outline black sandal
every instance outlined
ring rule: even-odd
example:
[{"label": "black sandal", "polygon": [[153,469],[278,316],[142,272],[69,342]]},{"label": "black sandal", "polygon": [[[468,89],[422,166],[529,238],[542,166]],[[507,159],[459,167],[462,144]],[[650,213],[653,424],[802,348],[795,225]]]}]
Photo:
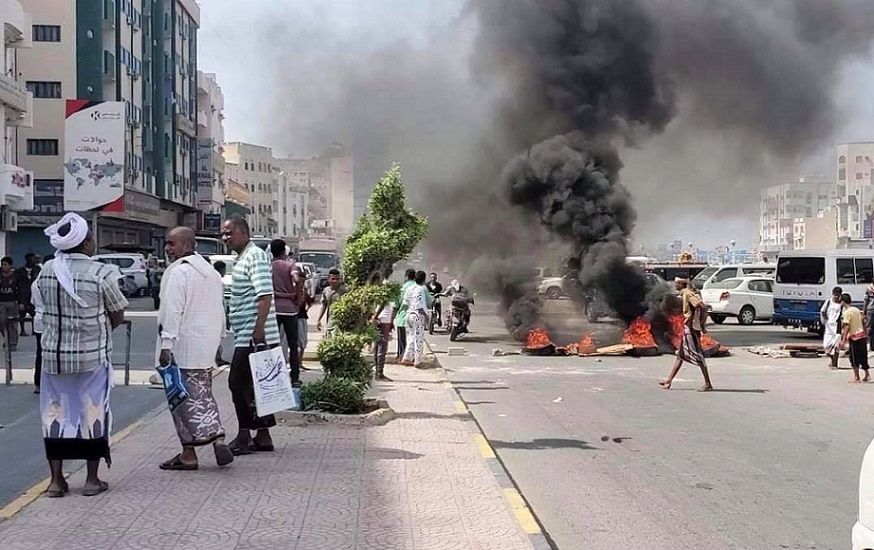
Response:
[{"label": "black sandal", "polygon": [[47,498],[60,498],[65,496],[69,491],[69,484],[65,484],[59,489],[47,489],[46,494]]},{"label": "black sandal", "polygon": [[100,481],[99,487],[93,488],[89,488],[83,489],[82,495],[87,497],[96,496],[100,494],[109,490],[109,484],[104,481]]},{"label": "black sandal", "polygon": [[185,464],[181,459],[181,454],[177,454],[175,457],[160,464],[159,468],[163,470],[174,471],[191,471],[198,470],[199,466],[197,463],[193,464]]},{"label": "black sandal", "polygon": [[267,444],[260,444],[254,439],[250,445],[250,449],[256,452],[273,452],[275,449],[273,443]]},{"label": "black sandal", "polygon": [[235,439],[228,446],[231,452],[234,456],[248,455],[254,452],[251,442],[243,445]]}]

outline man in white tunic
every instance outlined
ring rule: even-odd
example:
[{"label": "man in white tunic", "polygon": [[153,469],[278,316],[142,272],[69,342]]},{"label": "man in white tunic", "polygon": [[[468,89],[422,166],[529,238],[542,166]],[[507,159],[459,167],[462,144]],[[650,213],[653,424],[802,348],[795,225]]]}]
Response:
[{"label": "man in white tunic", "polygon": [[825,302],[820,311],[821,321],[824,329],[823,336],[823,345],[825,353],[830,359],[830,368],[837,369],[840,352],[840,339],[841,327],[840,320],[843,309],[841,301],[843,290],[841,287],[834,287],[831,299]]},{"label": "man in white tunic", "polygon": [[225,466],[234,460],[233,454],[224,441],[225,435],[221,422],[217,403],[212,392],[212,368],[215,362],[216,350],[225,334],[225,315],[223,303],[223,287],[220,275],[207,260],[195,252],[196,241],[194,232],[186,227],[179,227],[168,232],[165,238],[165,253],[172,262],[163,275],[158,319],[160,335],[158,361],[163,367],[175,360],[190,397],[171,412],[183,449],[182,453],[160,464],[160,468],[166,470],[198,470],[196,447],[213,445],[218,466]]}]

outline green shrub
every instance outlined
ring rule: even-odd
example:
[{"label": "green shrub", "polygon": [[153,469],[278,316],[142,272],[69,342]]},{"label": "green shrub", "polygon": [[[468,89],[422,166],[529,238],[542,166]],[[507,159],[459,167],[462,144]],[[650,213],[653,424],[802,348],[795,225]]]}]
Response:
[{"label": "green shrub", "polygon": [[325,379],[304,384],[301,389],[302,410],[320,410],[326,412],[345,414],[352,414],[359,413],[364,409],[365,403],[364,397],[367,390],[366,385],[347,378],[326,377]]},{"label": "green shrub", "polygon": [[341,333],[328,339],[324,339],[319,343],[318,350],[319,360],[323,367],[326,378],[345,378],[364,385],[365,389],[369,385],[373,376],[371,364],[362,356],[363,347],[371,340],[367,334],[359,334]]},{"label": "green shrub", "polygon": [[368,341],[375,339],[375,328],[370,322],[376,310],[379,306],[397,298],[400,292],[400,288],[398,284],[378,285],[368,285],[355,287],[344,295],[332,305],[331,316],[335,327],[342,332],[348,332],[368,335]]}]

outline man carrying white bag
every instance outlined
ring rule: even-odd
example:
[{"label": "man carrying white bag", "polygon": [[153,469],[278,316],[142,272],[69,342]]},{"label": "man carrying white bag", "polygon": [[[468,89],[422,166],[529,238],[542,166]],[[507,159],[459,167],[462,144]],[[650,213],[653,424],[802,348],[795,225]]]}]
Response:
[{"label": "man carrying white bag", "polygon": [[300,404],[298,394],[294,392],[284,357],[283,349],[279,347],[269,348],[262,347],[255,347],[256,352],[249,354],[249,363],[254,384],[255,402],[258,417],[263,417],[271,415],[284,410],[300,410]]}]

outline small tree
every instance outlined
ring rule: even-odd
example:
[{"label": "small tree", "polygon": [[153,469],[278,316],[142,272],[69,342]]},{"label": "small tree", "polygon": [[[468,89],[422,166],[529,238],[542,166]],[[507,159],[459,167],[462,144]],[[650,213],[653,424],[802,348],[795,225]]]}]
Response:
[{"label": "small tree", "polygon": [[301,393],[304,408],[349,413],[361,410],[363,399],[372,379],[372,367],[362,358],[361,351],[366,343],[373,340],[376,334],[370,320],[377,307],[399,297],[399,285],[381,283],[391,275],[393,266],[408,256],[427,233],[427,220],[407,209],[400,167],[396,162],[375,186],[368,203],[369,213],[360,217],[353,232],[347,237],[342,266],[349,291],[332,306],[331,315],[337,335],[320,343],[317,353],[325,371],[325,379],[307,384]]}]

